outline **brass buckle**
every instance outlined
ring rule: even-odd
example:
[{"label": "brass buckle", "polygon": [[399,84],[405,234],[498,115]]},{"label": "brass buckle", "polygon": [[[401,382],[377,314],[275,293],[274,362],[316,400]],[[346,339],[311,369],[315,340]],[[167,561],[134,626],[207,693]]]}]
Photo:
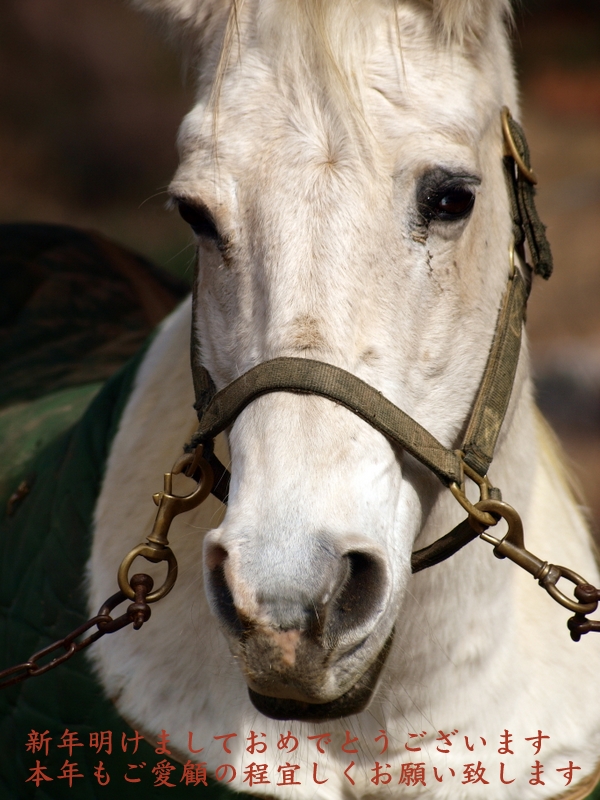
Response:
[{"label": "brass buckle", "polygon": [[[139,555],[152,563],[167,562],[168,571],[164,583],[157,589],[149,593],[146,598],[147,603],[155,602],[168,594],[174,586],[177,576],[178,568],[176,558],[168,543],[168,534],[170,526],[175,516],[195,508],[203,502],[210,493],[214,482],[213,470],[210,465],[202,456],[202,445],[199,445],[193,453],[185,454],[177,460],[171,471],[164,474],[164,491],[153,494],[153,499],[158,508],[152,531],[146,542],[135,547],[124,558],[119,568],[117,576],[119,588],[130,599],[135,599],[135,593],[129,582],[128,573],[133,562]],[[172,477],[185,471],[188,477],[192,476],[198,468],[202,471],[196,487],[189,495],[180,496],[172,494]]]},{"label": "brass buckle", "polygon": [[509,108],[504,106],[501,112],[502,128],[504,136],[504,141],[509,155],[514,159],[519,171],[528,182],[534,185],[538,183],[537,177],[531,168],[527,166],[517,148],[513,138],[509,123],[512,118]]}]

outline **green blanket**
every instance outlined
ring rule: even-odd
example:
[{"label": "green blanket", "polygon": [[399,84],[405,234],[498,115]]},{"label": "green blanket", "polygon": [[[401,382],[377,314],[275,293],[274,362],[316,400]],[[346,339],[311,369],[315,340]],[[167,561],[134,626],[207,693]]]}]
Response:
[{"label": "green blanket", "polygon": [[[26,467],[32,489],[15,507],[12,516],[4,516],[0,525],[0,637],[3,668],[18,662],[74,629],[87,618],[83,588],[83,569],[89,555],[92,515],[109,449],[140,358],[140,355],[105,385],[76,425],[46,445]],[[15,753],[14,758],[0,757],[0,796],[3,800],[27,798],[152,798],[169,787],[171,797],[188,796],[194,783],[182,782],[183,766],[167,757],[168,782],[174,787],[155,785],[159,775],[151,770],[166,759],[142,740],[133,754],[134,742],[126,742],[129,752],[122,751],[122,735],[135,740],[135,733],[121,720],[95,680],[83,654],[78,654],[69,662],[45,674],[3,691],[0,695],[0,733],[4,754]],[[90,747],[90,736],[105,731],[112,731],[112,754]],[[201,784],[197,787],[212,799],[232,794],[213,781],[210,791]],[[64,731],[75,732],[83,746],[62,747]],[[47,731],[51,739],[47,756],[40,735]],[[52,780],[46,780],[34,771],[37,763]],[[74,770],[84,777],[64,778],[58,776]],[[111,778],[106,786],[99,785],[96,771],[101,781]],[[130,629],[113,635],[134,635]],[[105,770],[97,772],[101,761]]]},{"label": "green blanket", "polygon": [[[26,660],[32,653],[61,638],[87,619],[83,570],[90,553],[92,516],[108,453],[142,355],[139,346],[151,329],[130,279],[146,302],[153,291],[167,313],[183,291],[133,257],[111,244],[108,258],[93,236],[56,226],[0,226],[0,284],[4,292],[0,306],[0,352],[12,356],[1,361],[0,437],[0,670]],[[182,765],[165,755],[159,755],[120,718],[92,674],[83,652],[56,669],[0,692],[0,796],[1,800],[161,797],[166,788],[174,799],[200,790],[208,798],[232,797],[232,793],[216,782],[194,784],[201,775],[194,770],[185,779]],[[137,349],[139,354],[105,383],[105,379]],[[64,312],[75,309],[71,326],[65,323]],[[16,263],[26,287],[14,281]],[[50,298],[61,296],[54,315]],[[130,628],[114,636],[135,635]],[[106,314],[112,324],[99,323]]]}]

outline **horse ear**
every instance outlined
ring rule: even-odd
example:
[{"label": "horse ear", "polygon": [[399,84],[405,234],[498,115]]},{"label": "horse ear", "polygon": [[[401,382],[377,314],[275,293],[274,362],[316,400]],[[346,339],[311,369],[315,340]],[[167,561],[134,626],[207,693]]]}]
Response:
[{"label": "horse ear", "polygon": [[178,26],[191,27],[198,27],[203,26],[216,9],[223,4],[218,0],[130,0],[131,5],[153,16],[161,18]]},{"label": "horse ear", "polygon": [[451,38],[461,40],[472,38],[480,39],[487,29],[493,19],[508,17],[510,13],[511,0],[432,0],[434,14],[444,33]]}]

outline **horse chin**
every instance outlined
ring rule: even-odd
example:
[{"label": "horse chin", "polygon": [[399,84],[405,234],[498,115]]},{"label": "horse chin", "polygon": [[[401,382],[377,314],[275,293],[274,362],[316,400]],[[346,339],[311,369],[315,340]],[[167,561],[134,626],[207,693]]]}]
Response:
[{"label": "horse chin", "polygon": [[393,629],[383,647],[376,658],[359,679],[351,688],[333,700],[320,703],[306,702],[294,699],[263,695],[250,688],[248,689],[250,700],[258,711],[269,718],[280,721],[292,720],[310,722],[323,722],[360,713],[368,706],[371,700],[382,669],[390,650],[394,634]]}]

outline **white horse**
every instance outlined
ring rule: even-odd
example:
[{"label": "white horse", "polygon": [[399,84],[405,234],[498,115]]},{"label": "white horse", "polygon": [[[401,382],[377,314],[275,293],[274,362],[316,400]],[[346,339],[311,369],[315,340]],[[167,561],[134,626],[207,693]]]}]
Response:
[{"label": "white horse", "polygon": [[[121,632],[94,645],[92,657],[102,683],[124,718],[155,740],[164,728],[179,759],[236,766],[234,789],[285,797],[546,798],[587,795],[595,784],[600,748],[600,637],[571,642],[565,624],[568,614],[512,563],[495,559],[489,544],[476,540],[447,561],[413,576],[410,552],[433,541],[465,517],[452,495],[416,461],[348,410],[324,398],[277,391],[250,403],[227,433],[233,481],[226,516],[213,499],[174,522],[171,542],[180,564],[178,584],[139,633]],[[279,356],[305,356],[341,367],[371,384],[449,447],[457,447],[481,380],[507,280],[512,229],[502,158],[501,107],[519,105],[507,33],[507,0],[239,0],[136,0],[184,31],[199,73],[197,101],[180,130],[181,165],[170,190],[198,239],[196,324],[204,363],[219,389],[255,365]],[[162,326],[145,356],[113,445],[97,510],[89,579],[90,611],[114,591],[116,569],[124,554],[148,534],[155,512],[149,498],[195,428],[189,358],[190,303],[185,304]],[[547,560],[568,566],[599,583],[590,537],[548,433],[535,411],[525,341],[510,402],[489,476],[523,517],[527,547]],[[269,785],[244,782],[250,763],[268,763]],[[276,745],[289,730],[299,741],[293,753]],[[298,765],[296,785],[285,785],[285,764]],[[247,688],[268,715],[292,718],[282,723],[256,711]],[[269,750],[251,752],[251,730]],[[227,754],[218,736],[233,733]],[[203,753],[190,756],[188,734]],[[378,679],[376,673],[386,646],[390,649]],[[329,733],[318,753],[315,734]],[[366,687],[360,704],[353,701],[358,687]]]}]

